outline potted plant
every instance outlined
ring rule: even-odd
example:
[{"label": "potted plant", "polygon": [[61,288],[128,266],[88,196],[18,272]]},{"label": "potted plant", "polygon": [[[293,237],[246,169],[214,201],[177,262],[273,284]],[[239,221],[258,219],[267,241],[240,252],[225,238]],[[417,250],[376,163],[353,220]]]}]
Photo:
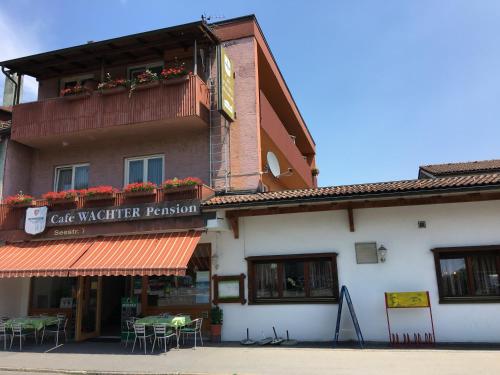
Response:
[{"label": "potted plant", "polygon": [[65,88],[60,91],[60,95],[66,99],[67,100],[75,100],[83,98],[89,97],[91,90],[88,88],[80,84],[76,84],[76,85],[71,87]]},{"label": "potted plant", "polygon": [[142,183],[132,183],[126,186],[123,191],[124,197],[128,200],[132,200],[136,202],[138,200],[135,198],[140,198],[138,199],[145,202],[143,203],[149,202],[153,199],[156,194],[156,184],[149,182],[144,182]]},{"label": "potted plant", "polygon": [[108,204],[115,199],[117,191],[118,190],[111,186],[96,186],[84,190],[80,193],[85,199],[85,205],[88,206],[89,204],[93,206],[99,206]]},{"label": "potted plant", "polygon": [[313,177],[314,177],[318,176],[320,171],[319,170],[318,168],[312,168],[311,171]]},{"label": "potted plant", "polygon": [[99,89],[102,95],[111,95],[117,93],[122,92],[126,90],[128,84],[127,80],[122,78],[114,79],[111,77],[110,73],[106,73],[105,81],[99,83],[97,88]]},{"label": "potted plant", "polygon": [[223,312],[221,308],[217,306],[216,306],[211,309],[210,317],[211,321],[211,341],[213,342],[220,343],[221,341],[221,332],[223,321]]},{"label": "potted plant", "polygon": [[67,191],[55,192],[49,192],[42,195],[42,198],[46,199],[49,205],[54,206],[61,206],[59,205],[67,206],[76,206],[78,196],[82,194],[82,191],[72,190],[65,190]]},{"label": "potted plant", "polygon": [[164,68],[160,74],[160,78],[163,83],[170,84],[174,84],[178,82],[187,80],[192,73],[187,70],[184,62],[180,63],[180,64],[176,62],[174,67]]},{"label": "potted plant", "polygon": [[183,179],[175,178],[166,180],[163,184],[164,194],[164,200],[170,200],[194,199],[198,197],[198,186],[202,185],[202,181],[198,178],[194,177],[187,177]]},{"label": "potted plant", "polygon": [[129,97],[132,95],[133,91],[138,90],[146,89],[157,86],[159,83],[159,78],[157,74],[152,72],[148,69],[136,76],[136,78],[131,81],[130,89],[129,93]]},{"label": "potted plant", "polygon": [[4,201],[4,205],[5,204],[11,207],[18,208],[22,208],[29,207],[33,205],[34,198],[32,196],[23,194],[24,193],[20,192],[16,195],[7,197]]}]

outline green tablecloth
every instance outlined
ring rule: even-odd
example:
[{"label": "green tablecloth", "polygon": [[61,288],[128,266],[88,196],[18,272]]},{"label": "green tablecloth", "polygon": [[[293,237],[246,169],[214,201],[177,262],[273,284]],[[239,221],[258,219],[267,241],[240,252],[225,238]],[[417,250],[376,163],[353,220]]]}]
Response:
[{"label": "green tablecloth", "polygon": [[24,327],[22,328],[41,330],[46,326],[54,324],[57,324],[58,320],[56,317],[35,317],[31,318],[17,318],[11,319],[5,322],[7,328],[11,328],[13,324],[20,324]]},{"label": "green tablecloth", "polygon": [[165,317],[153,316],[149,316],[137,320],[135,323],[141,324],[145,324],[147,326],[151,326],[155,324],[165,324],[171,327],[178,328],[183,327],[191,323],[190,317],[186,316]]}]

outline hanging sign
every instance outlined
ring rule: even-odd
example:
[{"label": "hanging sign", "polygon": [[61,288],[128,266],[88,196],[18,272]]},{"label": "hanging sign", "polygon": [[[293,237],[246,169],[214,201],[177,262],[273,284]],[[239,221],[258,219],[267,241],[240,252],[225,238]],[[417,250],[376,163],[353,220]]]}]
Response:
[{"label": "hanging sign", "polygon": [[430,303],[428,293],[425,291],[418,291],[414,292],[389,292],[385,293],[387,308],[406,308],[429,307]]},{"label": "hanging sign", "polygon": [[47,207],[39,207],[27,208],[26,212],[25,223],[25,232],[29,234],[35,235],[41,233],[45,230],[46,225],[47,211]]},{"label": "hanging sign", "polygon": [[234,90],[235,83],[234,72],[234,67],[233,63],[227,54],[225,48],[219,45],[218,48],[217,58],[218,70],[218,108],[221,113],[227,117],[229,121],[234,121],[236,117],[235,105]]}]

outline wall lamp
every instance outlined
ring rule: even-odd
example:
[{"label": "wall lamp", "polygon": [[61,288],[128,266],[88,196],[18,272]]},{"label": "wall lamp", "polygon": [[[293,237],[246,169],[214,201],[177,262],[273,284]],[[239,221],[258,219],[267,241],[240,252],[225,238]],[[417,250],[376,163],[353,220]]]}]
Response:
[{"label": "wall lamp", "polygon": [[386,261],[387,252],[387,248],[385,246],[381,245],[378,249],[377,251],[380,262],[383,263]]}]

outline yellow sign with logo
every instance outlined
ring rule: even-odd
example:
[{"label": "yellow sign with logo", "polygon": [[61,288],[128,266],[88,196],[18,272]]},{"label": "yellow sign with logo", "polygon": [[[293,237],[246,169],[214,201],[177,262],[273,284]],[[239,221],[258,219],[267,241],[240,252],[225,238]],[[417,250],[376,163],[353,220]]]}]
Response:
[{"label": "yellow sign with logo", "polygon": [[411,308],[426,307],[430,307],[430,303],[427,291],[417,291],[415,292],[386,292],[385,295],[386,300],[386,304],[388,308]]},{"label": "yellow sign with logo", "polygon": [[234,121],[236,117],[234,90],[235,83],[234,72],[234,64],[228,56],[224,47],[219,46],[218,51],[218,81],[219,85],[218,92],[218,105],[219,111],[227,117],[230,121]]}]

